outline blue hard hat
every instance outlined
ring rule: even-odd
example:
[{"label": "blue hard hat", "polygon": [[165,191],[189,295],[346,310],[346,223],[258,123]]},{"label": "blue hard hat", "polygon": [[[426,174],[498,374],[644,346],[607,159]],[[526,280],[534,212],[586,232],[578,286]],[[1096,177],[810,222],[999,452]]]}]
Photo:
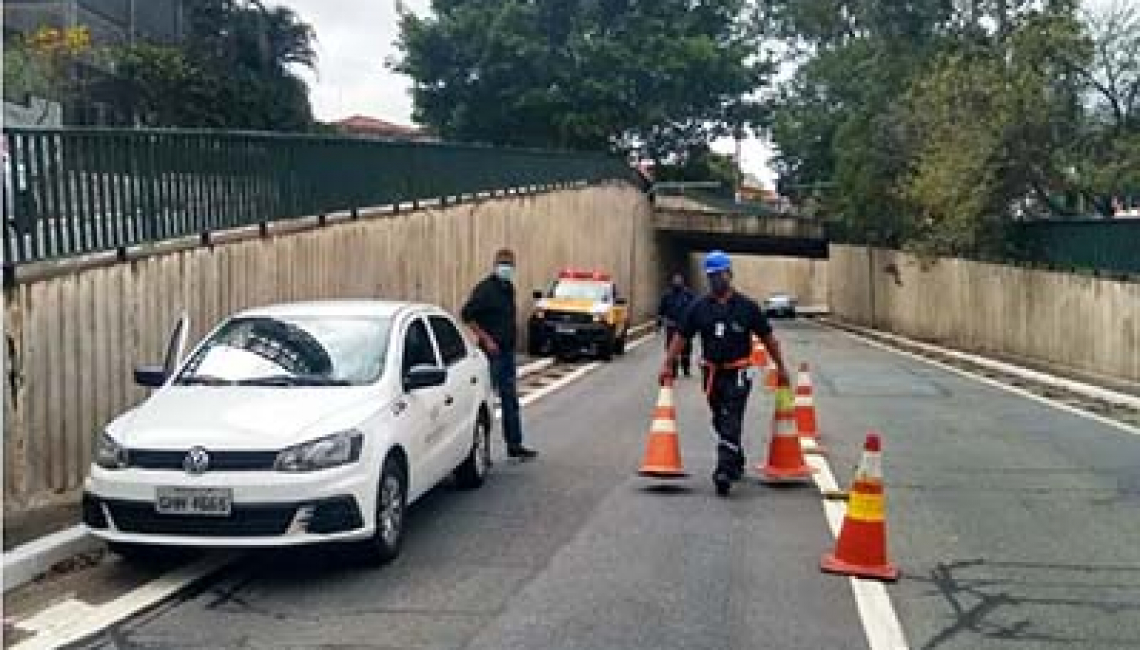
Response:
[{"label": "blue hard hat", "polygon": [[704,261],[704,269],[706,274],[711,274],[730,270],[731,266],[731,262],[729,256],[721,250],[716,250],[707,254]]}]

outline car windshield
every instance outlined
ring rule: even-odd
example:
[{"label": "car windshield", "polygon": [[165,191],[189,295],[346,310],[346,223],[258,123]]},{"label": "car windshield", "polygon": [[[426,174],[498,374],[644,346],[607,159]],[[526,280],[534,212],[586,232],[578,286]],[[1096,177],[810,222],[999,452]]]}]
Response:
[{"label": "car windshield", "polygon": [[176,380],[177,384],[192,385],[334,386],[363,385],[376,381],[382,373],[391,324],[388,319],[365,317],[248,317],[231,319],[215,332],[191,357]]},{"label": "car windshield", "polygon": [[610,293],[608,284],[600,282],[588,281],[569,281],[563,280],[556,283],[553,289],[552,297],[557,299],[584,300],[599,302],[608,302]]}]

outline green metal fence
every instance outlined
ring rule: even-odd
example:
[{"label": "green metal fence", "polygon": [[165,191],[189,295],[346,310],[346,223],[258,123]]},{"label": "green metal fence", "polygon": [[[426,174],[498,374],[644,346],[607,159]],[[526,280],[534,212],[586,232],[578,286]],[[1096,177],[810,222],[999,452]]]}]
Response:
[{"label": "green metal fence", "polygon": [[121,250],[140,244],[287,219],[386,206],[399,206],[431,199],[457,199],[521,189],[529,190],[614,179],[634,180],[632,170],[619,158],[601,155],[449,144],[400,142],[322,136],[177,130],[67,129],[4,129],[6,146],[3,212],[5,229],[4,260],[6,265],[64,258],[88,253]]},{"label": "green metal fence", "polygon": [[1018,224],[1014,229],[1023,260],[1052,267],[1140,274],[1140,219],[1121,219],[1113,220],[1098,219],[1092,220],[1041,221]]}]

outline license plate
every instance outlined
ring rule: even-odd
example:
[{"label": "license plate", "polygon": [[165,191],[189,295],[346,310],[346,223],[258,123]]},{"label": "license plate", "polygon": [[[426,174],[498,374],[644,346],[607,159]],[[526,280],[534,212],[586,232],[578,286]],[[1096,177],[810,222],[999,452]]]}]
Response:
[{"label": "license plate", "polygon": [[203,515],[212,516],[227,516],[231,514],[232,504],[232,490],[228,488],[201,488],[159,487],[156,491],[156,511],[161,514]]},{"label": "license plate", "polygon": [[570,326],[557,326],[556,329],[556,333],[561,334],[574,334],[576,331],[576,329]]}]

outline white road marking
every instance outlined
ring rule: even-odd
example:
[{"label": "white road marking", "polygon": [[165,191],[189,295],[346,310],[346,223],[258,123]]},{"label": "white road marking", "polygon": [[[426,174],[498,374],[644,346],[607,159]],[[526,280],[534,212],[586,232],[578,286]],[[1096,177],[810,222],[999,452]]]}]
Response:
[{"label": "white road marking", "polygon": [[101,605],[95,606],[73,600],[64,601],[50,607],[25,620],[15,623],[18,629],[32,632],[36,635],[12,646],[12,650],[34,650],[56,648],[78,642],[167,599],[194,583],[223,568],[235,559],[234,554],[222,555],[212,555],[192,564],[179,568],[146,583],[140,587]]},{"label": "white road marking", "polygon": [[[849,578],[850,584],[869,645],[872,650],[906,650],[908,646],[900,623],[885,586],[881,582],[856,578]],[[837,491],[839,488],[826,458],[816,455],[805,457],[807,464],[817,469],[812,478],[821,492]],[[845,513],[846,503],[823,499],[822,504],[826,519],[834,537],[838,537]]]},{"label": "white road marking", "polygon": [[[872,332],[878,336],[940,354],[984,366],[994,370],[1019,376],[1025,379],[1051,385],[1094,398],[1140,409],[1140,397],[1061,377],[1000,361],[936,345],[887,332],[845,323],[845,327],[851,327],[861,332]],[[845,329],[832,327],[850,334]],[[865,337],[857,336],[861,340],[869,340]]]},{"label": "white road marking", "polygon": [[[596,361],[578,368],[564,376],[520,398],[520,406],[525,407],[560,389],[602,366],[603,362]],[[627,344],[627,350],[632,350],[655,338],[652,336],[644,336]],[[495,415],[497,419],[501,418],[501,409],[496,406]]]},{"label": "white road marking", "polygon": [[994,380],[957,367],[879,342],[839,328],[840,332],[851,338],[864,343],[893,353],[911,358],[976,381],[1038,402],[1060,410],[1080,416],[1134,435],[1140,435],[1140,428],[1115,420],[1033,393],[1029,391]]}]

